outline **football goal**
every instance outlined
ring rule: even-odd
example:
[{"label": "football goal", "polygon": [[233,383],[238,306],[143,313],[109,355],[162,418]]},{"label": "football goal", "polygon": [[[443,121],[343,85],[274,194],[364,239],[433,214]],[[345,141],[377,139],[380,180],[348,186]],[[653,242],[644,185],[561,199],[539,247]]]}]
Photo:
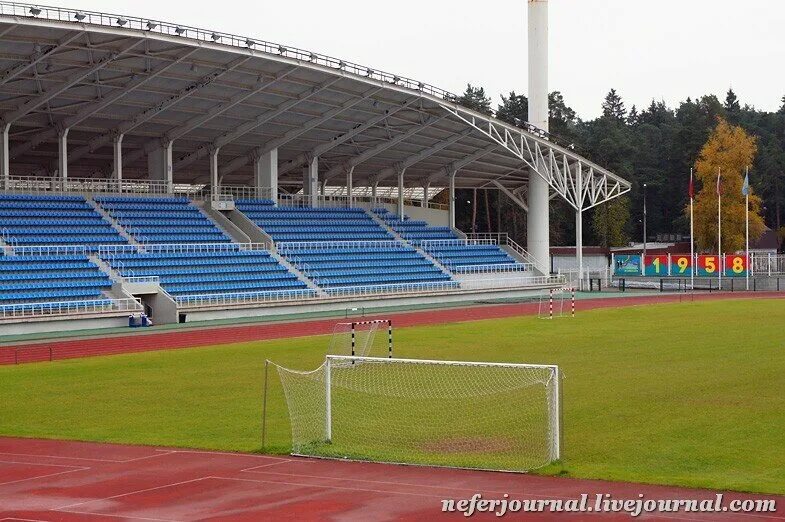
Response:
[{"label": "football goal", "polygon": [[327,353],[329,355],[384,357],[392,357],[393,351],[393,336],[392,321],[387,319],[380,319],[376,320],[367,320],[338,323],[334,326]]},{"label": "football goal", "polygon": [[317,370],[302,372],[276,366],[282,384],[290,419],[292,438],[292,453],[296,455],[426,465],[514,471],[525,471],[541,467],[560,458],[560,419],[559,370],[557,366],[521,364],[447,361],[329,355]]}]

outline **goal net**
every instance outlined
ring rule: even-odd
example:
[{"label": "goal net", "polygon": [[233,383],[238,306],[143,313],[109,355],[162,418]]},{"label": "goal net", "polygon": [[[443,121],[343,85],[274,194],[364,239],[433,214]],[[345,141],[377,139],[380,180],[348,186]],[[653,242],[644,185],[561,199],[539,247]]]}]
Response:
[{"label": "goal net", "polygon": [[559,371],[557,366],[335,356],[327,356],[325,362],[315,371],[301,372],[277,366],[290,416],[293,454],[372,461],[516,471],[525,471],[541,467],[559,458]]},{"label": "goal net", "polygon": [[538,318],[543,319],[548,319],[565,317],[567,312],[565,308],[568,299],[570,299],[569,290],[562,288],[557,288],[545,291],[539,294],[538,314]]},{"label": "goal net", "polygon": [[334,327],[327,353],[329,355],[333,355],[381,357],[392,357],[392,324],[391,320],[368,320],[338,323]]}]

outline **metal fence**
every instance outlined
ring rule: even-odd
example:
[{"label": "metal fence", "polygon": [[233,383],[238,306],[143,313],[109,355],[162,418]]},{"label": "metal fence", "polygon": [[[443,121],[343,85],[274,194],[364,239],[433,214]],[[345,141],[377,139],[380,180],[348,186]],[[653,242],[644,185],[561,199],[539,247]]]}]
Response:
[{"label": "metal fence", "polygon": [[108,302],[82,301],[53,302],[49,303],[27,303],[0,307],[0,318],[5,319],[12,318],[14,319],[36,317],[92,314],[112,312],[134,312],[142,310],[142,305],[138,300],[130,298],[113,299]]}]

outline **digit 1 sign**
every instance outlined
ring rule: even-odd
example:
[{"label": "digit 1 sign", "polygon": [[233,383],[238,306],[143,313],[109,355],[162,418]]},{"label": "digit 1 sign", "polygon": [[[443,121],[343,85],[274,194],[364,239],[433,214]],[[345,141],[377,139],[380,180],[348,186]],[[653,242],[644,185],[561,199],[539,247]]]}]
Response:
[{"label": "digit 1 sign", "polygon": [[666,276],[668,272],[667,259],[667,255],[650,255],[645,256],[644,271],[644,276]]},{"label": "digit 1 sign", "polygon": [[720,267],[720,257],[717,255],[698,255],[697,276],[714,277],[718,276]]},{"label": "digit 1 sign", "polygon": [[671,257],[670,274],[673,276],[690,276],[692,264],[689,254],[673,254]]},{"label": "digit 1 sign", "polygon": [[725,266],[724,275],[728,277],[745,277],[747,270],[747,262],[746,255],[742,254],[743,255],[734,254],[736,255],[725,255]]}]

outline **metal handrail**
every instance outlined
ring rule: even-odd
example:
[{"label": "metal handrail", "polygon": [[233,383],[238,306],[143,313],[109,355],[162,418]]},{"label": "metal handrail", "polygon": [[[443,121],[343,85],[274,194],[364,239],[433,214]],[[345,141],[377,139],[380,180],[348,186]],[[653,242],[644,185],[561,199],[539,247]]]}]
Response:
[{"label": "metal handrail", "polygon": [[94,313],[140,311],[143,307],[140,301],[134,298],[124,298],[122,299],[113,299],[105,303],[97,303],[90,301],[72,301],[41,303],[23,303],[15,305],[0,306],[0,318],[14,318],[65,315],[90,314]]},{"label": "metal handrail", "polygon": [[0,178],[0,190],[10,192],[40,194],[114,194],[148,196],[170,196],[177,195],[188,196],[194,199],[204,199],[205,195],[210,195],[205,190],[205,184],[170,184],[164,181],[150,180],[135,180],[125,179],[120,181],[109,178],[69,178],[65,179],[55,176],[24,176],[14,175],[4,179]]}]

